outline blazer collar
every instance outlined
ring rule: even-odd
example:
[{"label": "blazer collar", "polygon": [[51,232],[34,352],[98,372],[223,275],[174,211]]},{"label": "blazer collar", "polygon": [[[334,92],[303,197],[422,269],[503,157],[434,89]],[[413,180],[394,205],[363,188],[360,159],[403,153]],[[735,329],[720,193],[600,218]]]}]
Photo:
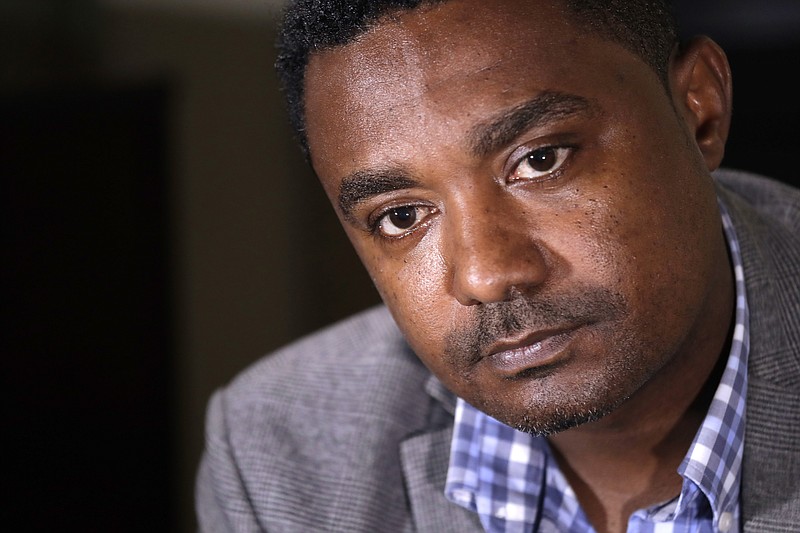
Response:
[{"label": "blazer collar", "polygon": [[483,529],[477,515],[449,501],[444,494],[444,489],[449,461],[456,398],[431,374],[425,385],[425,390],[430,396],[428,417],[426,426],[403,440],[400,445],[400,457],[413,521],[417,532],[444,533],[482,533]]},{"label": "blazer collar", "polygon": [[769,223],[738,196],[720,188],[720,196],[731,213],[742,254],[750,318],[750,348],[748,374],[747,406],[742,487],[742,512],[744,532],[791,531],[800,521],[800,400],[799,378],[800,368],[800,340],[798,336],[798,315],[800,311],[798,284],[800,277],[800,248],[795,237],[789,231]]}]

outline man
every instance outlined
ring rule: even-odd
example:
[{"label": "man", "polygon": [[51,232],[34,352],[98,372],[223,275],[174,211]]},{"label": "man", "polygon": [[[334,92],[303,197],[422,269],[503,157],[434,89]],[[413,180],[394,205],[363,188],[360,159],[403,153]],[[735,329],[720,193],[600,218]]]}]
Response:
[{"label": "man", "polygon": [[198,517],[205,531],[722,531],[799,531],[800,525],[800,192],[767,179],[719,169],[731,117],[731,78],[725,54],[704,36],[678,46],[669,6],[658,0],[483,0],[346,2],[299,0],[286,11],[278,66],[301,145],[386,304],[296,343],[263,360],[213,397],[209,407],[207,445],[197,484]]}]

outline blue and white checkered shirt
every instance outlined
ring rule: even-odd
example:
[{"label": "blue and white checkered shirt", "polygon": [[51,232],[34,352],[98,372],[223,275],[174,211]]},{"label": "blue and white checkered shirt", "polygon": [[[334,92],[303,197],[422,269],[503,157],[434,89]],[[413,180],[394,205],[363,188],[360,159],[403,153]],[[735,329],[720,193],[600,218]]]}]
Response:
[{"label": "blue and white checkered shirt", "polygon": [[[457,403],[455,425],[445,492],[448,499],[478,514],[486,532],[586,533],[595,532],[582,510],[575,494],[553,458],[546,439],[518,431],[492,418],[459,399]],[[738,533],[740,521],[739,494],[744,431],[745,401],[749,344],[749,323],[742,264],[738,242],[729,216],[724,206],[720,203],[725,234],[728,242],[736,283],[736,306],[735,325],[728,362],[706,416],[678,470],[683,479],[682,491],[677,498],[657,506],[636,511],[629,519],[627,531],[639,533],[715,532]]]}]

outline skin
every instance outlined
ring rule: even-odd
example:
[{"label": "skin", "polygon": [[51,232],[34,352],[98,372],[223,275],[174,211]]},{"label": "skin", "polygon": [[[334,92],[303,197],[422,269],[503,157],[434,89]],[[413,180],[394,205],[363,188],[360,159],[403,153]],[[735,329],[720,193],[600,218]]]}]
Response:
[{"label": "skin", "polygon": [[733,310],[733,283],[710,172],[721,163],[730,116],[730,75],[724,54],[711,40],[700,38],[672,57],[669,90],[646,64],[626,50],[572,25],[553,2],[457,0],[385,19],[356,42],[313,54],[306,74],[306,120],[313,165],[349,237],[411,347],[443,384],[462,398],[509,425],[548,436],[558,461],[597,531],[623,531],[633,510],[675,497],[682,481],[675,471],[701,421],[718,376],[714,369],[726,346]]}]

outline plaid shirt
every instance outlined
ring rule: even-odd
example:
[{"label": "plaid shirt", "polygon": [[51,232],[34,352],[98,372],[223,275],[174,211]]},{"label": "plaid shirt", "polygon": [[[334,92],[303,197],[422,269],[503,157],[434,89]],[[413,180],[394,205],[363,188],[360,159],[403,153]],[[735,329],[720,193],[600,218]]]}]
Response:
[{"label": "plaid shirt", "polygon": [[[556,464],[546,439],[518,431],[486,415],[460,399],[458,403],[445,493],[449,500],[478,514],[486,532],[586,533],[594,531],[583,511],[574,492]],[[749,324],[743,271],[737,238],[725,207],[720,203],[724,229],[730,252],[736,284],[736,304],[735,327],[727,364],[706,416],[678,470],[683,479],[682,491],[677,498],[654,507],[638,510],[629,518],[628,531],[639,533],[717,532],[738,533],[740,521],[739,497],[744,428],[747,357],[749,349]]]}]

